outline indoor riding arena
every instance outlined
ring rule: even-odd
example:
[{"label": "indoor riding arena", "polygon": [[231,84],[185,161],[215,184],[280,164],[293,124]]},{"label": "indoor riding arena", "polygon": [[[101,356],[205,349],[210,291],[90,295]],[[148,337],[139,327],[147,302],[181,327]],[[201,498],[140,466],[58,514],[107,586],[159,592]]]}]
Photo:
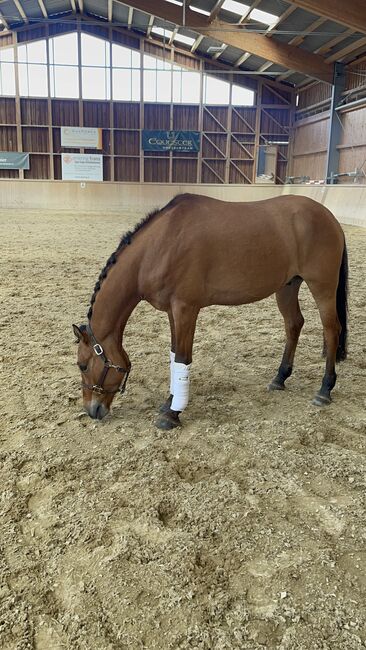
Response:
[{"label": "indoor riding arena", "polygon": [[4,650],[362,650],[366,645],[366,7],[364,0],[62,0],[0,0],[0,151],[1,299],[0,558],[0,648]]}]

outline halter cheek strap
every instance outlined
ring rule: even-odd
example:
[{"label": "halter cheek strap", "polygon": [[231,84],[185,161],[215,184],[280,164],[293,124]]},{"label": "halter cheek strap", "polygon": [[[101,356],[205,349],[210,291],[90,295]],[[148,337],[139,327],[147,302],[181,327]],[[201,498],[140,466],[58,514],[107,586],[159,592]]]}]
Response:
[{"label": "halter cheek strap", "polygon": [[[131,364],[130,363],[127,369],[112,363],[107,358],[101,345],[97,341],[89,323],[86,327],[86,330],[90,339],[94,353],[102,359],[104,363],[103,369],[97,384],[92,385],[82,382],[82,386],[98,394],[102,394],[106,393],[113,394],[120,392],[122,395],[125,391],[126,385],[131,368]],[[108,371],[112,368],[119,372],[124,374],[122,382],[118,388],[113,390],[105,388],[103,385],[108,373]]]}]

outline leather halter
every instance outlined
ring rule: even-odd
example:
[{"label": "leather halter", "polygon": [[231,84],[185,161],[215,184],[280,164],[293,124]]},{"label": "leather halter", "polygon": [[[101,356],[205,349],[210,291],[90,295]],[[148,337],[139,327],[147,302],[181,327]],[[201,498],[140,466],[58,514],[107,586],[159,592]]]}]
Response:
[{"label": "leather halter", "polygon": [[[102,394],[106,393],[113,394],[120,392],[122,395],[125,391],[127,380],[131,369],[131,365],[130,363],[127,369],[112,363],[107,358],[101,345],[97,341],[91,328],[90,324],[87,324],[86,329],[90,339],[94,353],[101,358],[104,363],[104,367],[97,383],[97,384],[92,385],[82,382],[82,386],[87,389],[98,394]],[[103,385],[109,370],[112,368],[119,372],[124,374],[122,382],[118,388],[113,390],[105,388]]]}]

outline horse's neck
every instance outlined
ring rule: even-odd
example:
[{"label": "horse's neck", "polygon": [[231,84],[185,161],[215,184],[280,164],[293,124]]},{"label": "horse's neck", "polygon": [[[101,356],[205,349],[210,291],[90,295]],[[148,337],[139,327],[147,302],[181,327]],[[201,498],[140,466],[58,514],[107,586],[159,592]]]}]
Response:
[{"label": "horse's neck", "polygon": [[140,300],[137,290],[137,278],[138,260],[132,258],[128,250],[122,251],[115,266],[111,268],[102,284],[97,296],[93,307],[92,326],[96,336],[103,340],[110,338],[114,340],[120,344],[126,324],[132,312]]}]

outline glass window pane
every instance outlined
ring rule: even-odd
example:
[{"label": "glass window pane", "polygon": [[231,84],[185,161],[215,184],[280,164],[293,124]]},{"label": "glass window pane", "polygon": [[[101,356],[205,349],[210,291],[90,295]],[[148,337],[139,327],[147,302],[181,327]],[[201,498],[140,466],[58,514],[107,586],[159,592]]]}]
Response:
[{"label": "glass window pane", "polygon": [[28,76],[29,96],[47,97],[48,93],[47,66],[43,65],[30,64],[28,67]]},{"label": "glass window pane", "polygon": [[182,75],[182,97],[181,101],[184,103],[200,103],[200,74],[196,72],[187,71],[183,70]]},{"label": "glass window pane", "polygon": [[171,63],[165,59],[156,59],[156,66],[158,70],[170,70],[171,68]]},{"label": "glass window pane", "polygon": [[131,52],[132,56],[132,67],[135,68],[140,68],[140,53],[136,51],[132,50]]},{"label": "glass window pane", "polygon": [[181,103],[182,101],[182,71],[176,69],[176,66],[174,66],[173,73],[173,102],[177,103]]},{"label": "glass window pane", "polygon": [[0,95],[15,95],[15,72],[13,63],[9,63],[3,62],[5,63],[0,63]]},{"label": "glass window pane", "polygon": [[204,80],[204,103],[208,104],[212,104],[229,105],[230,87],[228,82],[209,76],[205,75]]},{"label": "glass window pane", "polygon": [[110,99],[110,86],[109,69],[103,68],[82,67],[82,95],[84,99]]},{"label": "glass window pane", "polygon": [[156,71],[152,71],[146,70],[144,73],[143,84],[144,82],[144,101],[156,101]]},{"label": "glass window pane", "polygon": [[32,43],[28,43],[26,47],[27,47],[27,55],[28,63],[47,63],[46,46],[46,40],[36,41]]},{"label": "glass window pane", "polygon": [[128,101],[131,100],[132,91],[131,88],[131,70],[113,69],[113,100],[124,100]]},{"label": "glass window pane", "polygon": [[19,84],[19,94],[22,96],[28,96],[29,94],[28,79],[28,68],[27,64],[23,63],[18,64]]},{"label": "glass window pane", "polygon": [[81,36],[81,53],[82,65],[105,67],[105,66],[109,66],[109,42],[91,35],[82,33]]},{"label": "glass window pane", "polygon": [[18,62],[22,63],[26,63],[27,61],[27,46],[25,45],[22,45],[18,46]]},{"label": "glass window pane", "polygon": [[78,63],[77,33],[71,33],[50,39],[50,63],[77,65]]},{"label": "glass window pane", "polygon": [[247,105],[251,106],[254,105],[254,93],[253,91],[243,87],[235,85],[233,85],[232,90],[232,105]]},{"label": "glass window pane", "polygon": [[14,48],[10,47],[12,48],[0,48],[0,62],[13,62],[14,60]]},{"label": "glass window pane", "polygon": [[171,76],[171,70],[157,70],[157,102],[171,102],[171,85],[172,81]]},{"label": "glass window pane", "polygon": [[66,98],[79,98],[78,68],[70,66],[51,66],[50,70],[51,78],[51,96]]},{"label": "glass window pane", "polygon": [[131,50],[120,45],[112,44],[112,61],[113,67],[117,67],[130,68],[131,66]]},{"label": "glass window pane", "polygon": [[141,85],[140,79],[141,75],[139,70],[133,70],[132,73],[132,98],[131,96],[132,101],[139,101],[140,99],[140,83]]}]

